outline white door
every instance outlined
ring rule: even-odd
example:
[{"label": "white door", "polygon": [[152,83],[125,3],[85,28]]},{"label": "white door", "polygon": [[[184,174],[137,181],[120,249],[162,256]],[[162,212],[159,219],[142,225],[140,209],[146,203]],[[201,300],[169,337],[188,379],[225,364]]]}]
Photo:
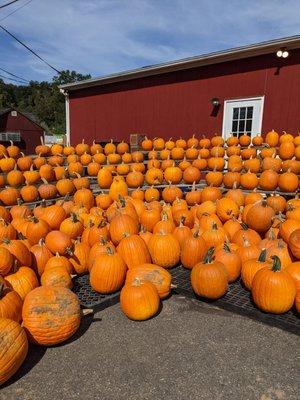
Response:
[{"label": "white door", "polygon": [[250,136],[254,136],[261,132],[263,112],[264,97],[249,98],[247,99],[227,100],[224,103],[223,128],[223,136],[225,140],[229,135],[239,136],[246,133]]}]

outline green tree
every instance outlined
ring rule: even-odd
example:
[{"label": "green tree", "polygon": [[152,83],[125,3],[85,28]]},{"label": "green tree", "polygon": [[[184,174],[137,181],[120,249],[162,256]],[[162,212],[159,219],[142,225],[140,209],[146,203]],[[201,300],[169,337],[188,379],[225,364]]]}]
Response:
[{"label": "green tree", "polygon": [[27,85],[21,85],[7,84],[2,80],[0,78],[0,109],[12,107],[16,108],[22,112],[29,112],[35,115],[39,123],[43,126],[45,130],[54,134],[65,134],[65,99],[57,86],[64,84],[91,78],[91,74],[83,75],[75,71],[65,70],[53,77],[51,82],[41,81],[43,82],[32,81]]}]

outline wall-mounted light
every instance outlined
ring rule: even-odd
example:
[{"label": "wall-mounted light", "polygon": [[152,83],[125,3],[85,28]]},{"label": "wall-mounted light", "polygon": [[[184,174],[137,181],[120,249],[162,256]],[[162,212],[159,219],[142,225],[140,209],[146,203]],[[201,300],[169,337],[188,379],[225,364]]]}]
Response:
[{"label": "wall-mounted light", "polygon": [[214,107],[218,107],[220,104],[220,100],[217,98],[215,97],[210,100],[210,101],[213,106]]},{"label": "wall-mounted light", "polygon": [[283,49],[279,49],[276,53],[276,56],[280,58],[287,58],[289,55],[289,53],[286,48],[281,48]]}]

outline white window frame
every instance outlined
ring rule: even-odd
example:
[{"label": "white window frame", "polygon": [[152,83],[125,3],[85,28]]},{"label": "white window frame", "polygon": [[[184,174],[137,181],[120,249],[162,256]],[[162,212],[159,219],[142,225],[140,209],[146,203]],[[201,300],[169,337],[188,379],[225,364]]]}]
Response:
[{"label": "white window frame", "polygon": [[227,106],[228,104],[237,103],[244,101],[251,101],[260,100],[261,102],[261,111],[259,116],[258,125],[259,128],[257,133],[256,131],[255,134],[261,134],[262,129],[262,125],[264,108],[264,101],[265,97],[264,95],[262,96],[251,97],[245,98],[240,98],[228,99],[224,101],[223,115],[222,128],[222,136],[225,140],[226,138],[225,126],[226,118]]},{"label": "white window frame", "polygon": [[[14,142],[20,142],[21,140],[21,135],[20,131],[15,131],[17,132],[0,132],[0,141],[5,142],[13,141]],[[18,135],[18,137],[16,138],[12,135]]]}]

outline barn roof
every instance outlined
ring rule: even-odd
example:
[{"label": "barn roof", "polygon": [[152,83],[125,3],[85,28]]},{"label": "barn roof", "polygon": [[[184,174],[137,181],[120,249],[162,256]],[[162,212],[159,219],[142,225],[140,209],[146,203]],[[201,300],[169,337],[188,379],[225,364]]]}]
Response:
[{"label": "barn roof", "polygon": [[34,114],[27,112],[21,112],[17,109],[12,107],[4,109],[0,109],[0,116],[1,116],[9,112],[14,111],[18,111],[16,112],[22,115],[29,120],[39,127],[40,129],[45,130],[39,123],[38,120]]},{"label": "barn roof", "polygon": [[150,76],[208,65],[262,55],[271,53],[285,47],[289,50],[297,48],[300,48],[300,35],[271,40],[249,45],[196,56],[173,61],[144,67],[136,69],[85,80],[58,86],[63,91],[71,91],[96,86],[100,86],[112,83]]}]

